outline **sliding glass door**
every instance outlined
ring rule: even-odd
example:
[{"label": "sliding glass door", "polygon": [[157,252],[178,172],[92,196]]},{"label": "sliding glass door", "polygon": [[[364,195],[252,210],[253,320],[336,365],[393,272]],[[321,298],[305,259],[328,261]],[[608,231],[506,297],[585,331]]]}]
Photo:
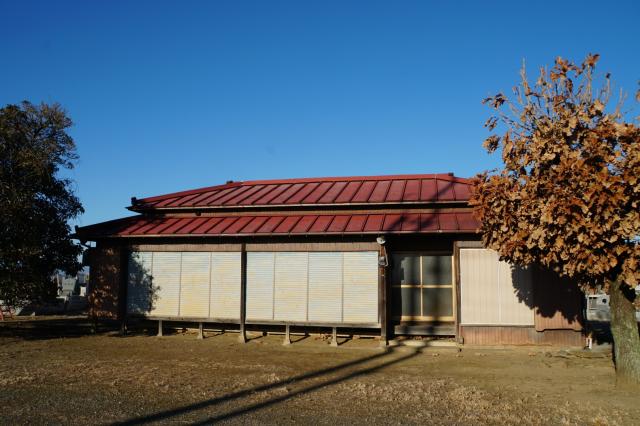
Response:
[{"label": "sliding glass door", "polygon": [[392,255],[391,274],[391,279],[393,314],[394,320],[411,321],[422,321],[449,322],[454,320],[453,308],[454,304],[452,256],[447,254],[439,254],[412,252],[399,252]]}]

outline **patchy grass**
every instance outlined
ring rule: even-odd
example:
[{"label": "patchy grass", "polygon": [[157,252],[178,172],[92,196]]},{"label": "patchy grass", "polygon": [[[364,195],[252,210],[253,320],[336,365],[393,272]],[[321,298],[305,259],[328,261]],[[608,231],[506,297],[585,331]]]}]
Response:
[{"label": "patchy grass", "polygon": [[312,336],[287,347],[281,345],[281,336],[259,337],[244,345],[238,344],[236,334],[213,335],[200,342],[192,333],[180,333],[160,338],[140,333],[121,338],[111,331],[89,336],[87,324],[78,319],[71,323],[63,320],[7,323],[0,325],[0,373],[2,424],[40,423],[103,424],[120,422],[141,423],[210,423],[409,424],[556,424],[632,425],[640,423],[640,407],[638,395],[615,390],[613,369],[609,355],[561,351],[551,348],[518,348],[502,350],[466,349],[459,353],[455,350],[400,347],[383,351],[372,338],[349,341],[337,348],[332,348],[322,339]]}]

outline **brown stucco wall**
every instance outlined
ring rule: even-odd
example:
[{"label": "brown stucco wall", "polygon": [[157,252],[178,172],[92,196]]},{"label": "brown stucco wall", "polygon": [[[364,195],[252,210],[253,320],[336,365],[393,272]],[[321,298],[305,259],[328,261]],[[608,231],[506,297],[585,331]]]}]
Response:
[{"label": "brown stucco wall", "polygon": [[92,318],[107,319],[120,319],[119,306],[119,300],[121,288],[120,284],[122,273],[122,249],[117,245],[103,245],[99,244],[92,250],[89,261],[91,278],[88,298],[89,302],[89,314]]}]

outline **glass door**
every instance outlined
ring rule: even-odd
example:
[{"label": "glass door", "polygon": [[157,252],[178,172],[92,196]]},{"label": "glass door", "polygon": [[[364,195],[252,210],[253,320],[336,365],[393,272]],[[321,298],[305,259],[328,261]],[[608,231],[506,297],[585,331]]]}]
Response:
[{"label": "glass door", "polygon": [[418,253],[414,252],[400,252],[392,254],[391,276],[392,302],[393,309],[392,313],[393,319],[405,321],[420,321],[449,322],[454,320],[453,311],[454,299],[452,269],[453,256],[446,254]]}]

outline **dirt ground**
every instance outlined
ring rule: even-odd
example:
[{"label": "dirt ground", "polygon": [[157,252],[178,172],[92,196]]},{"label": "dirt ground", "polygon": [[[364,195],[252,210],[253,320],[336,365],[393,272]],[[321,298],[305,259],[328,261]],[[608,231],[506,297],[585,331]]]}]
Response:
[{"label": "dirt ground", "polygon": [[556,348],[461,349],[394,347],[384,350],[375,339],[353,339],[334,349],[318,335],[294,336],[292,346],[282,346],[282,336],[253,333],[253,339],[244,345],[237,342],[237,334],[208,332],[205,340],[197,340],[194,332],[179,332],[161,337],[151,336],[152,330],[134,330],[123,338],[113,331],[103,331],[91,336],[88,322],[80,318],[72,320],[51,319],[0,323],[0,423],[5,424],[111,424],[176,423],[283,424],[598,424],[640,425],[640,397],[637,393],[614,390],[614,372],[608,352],[566,351]]}]

